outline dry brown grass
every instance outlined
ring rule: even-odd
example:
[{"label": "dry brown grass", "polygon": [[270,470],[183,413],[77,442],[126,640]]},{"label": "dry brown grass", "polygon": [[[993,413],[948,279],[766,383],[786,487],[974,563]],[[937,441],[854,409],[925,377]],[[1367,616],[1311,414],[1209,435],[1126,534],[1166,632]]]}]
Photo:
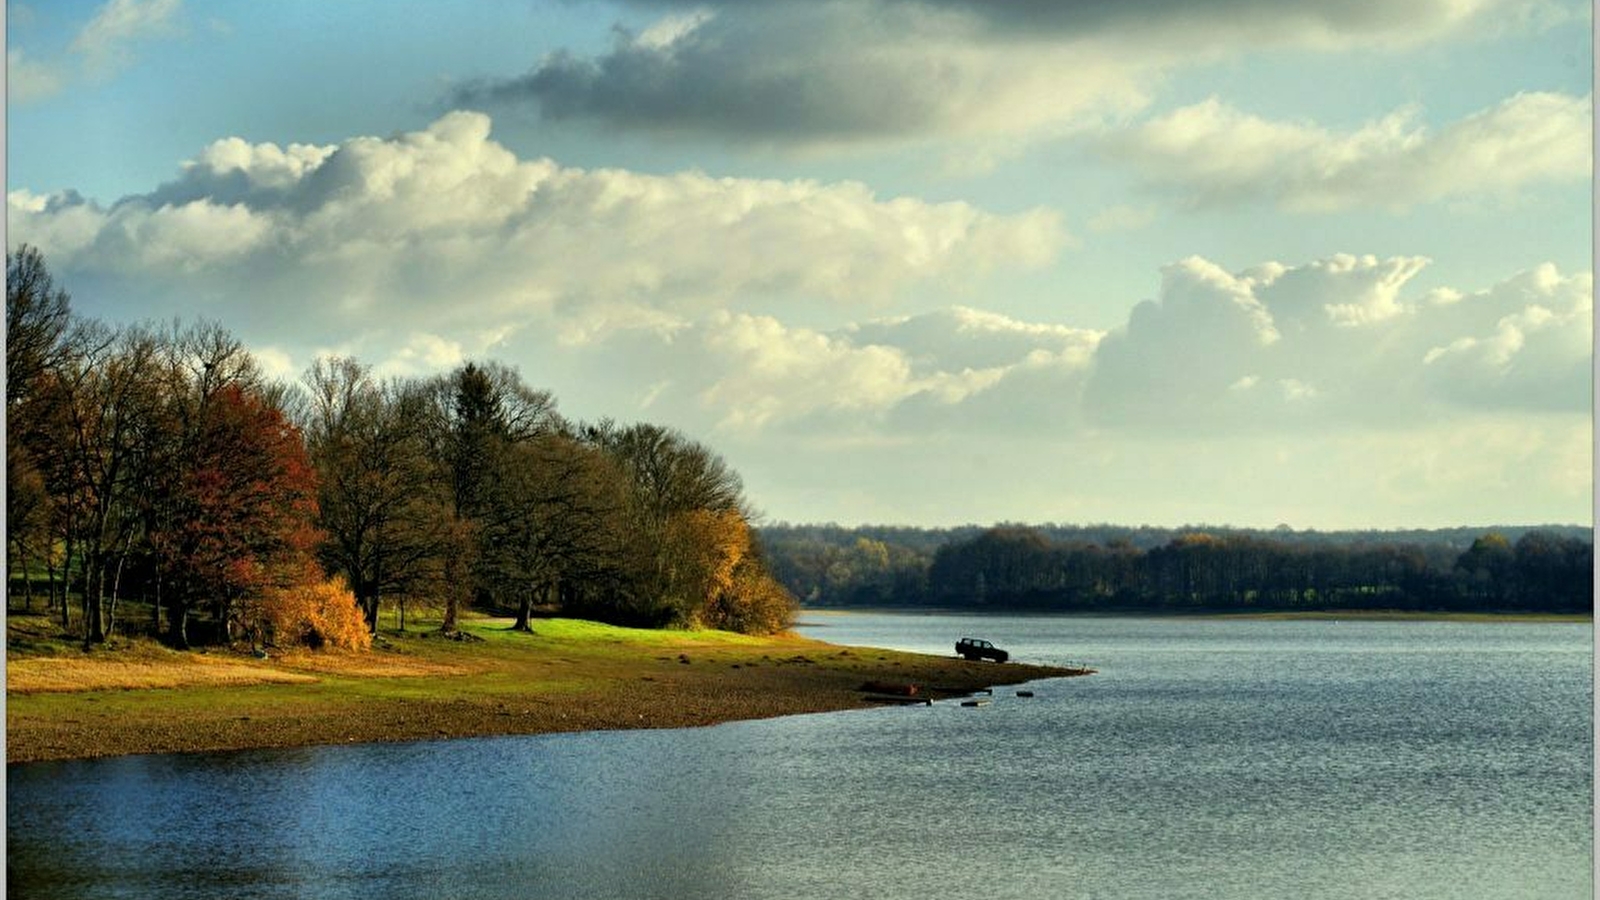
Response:
[{"label": "dry brown grass", "polygon": [[80,692],[86,691],[155,689],[203,686],[236,686],[279,683],[304,683],[317,681],[315,676],[229,659],[214,659],[201,655],[192,655],[170,660],[123,660],[86,657],[42,657],[7,661],[6,688],[9,693]]},{"label": "dry brown grass", "polygon": [[310,651],[291,651],[274,658],[274,662],[283,669],[346,677],[373,678],[399,678],[465,675],[481,667],[444,663],[392,655],[366,652]]}]

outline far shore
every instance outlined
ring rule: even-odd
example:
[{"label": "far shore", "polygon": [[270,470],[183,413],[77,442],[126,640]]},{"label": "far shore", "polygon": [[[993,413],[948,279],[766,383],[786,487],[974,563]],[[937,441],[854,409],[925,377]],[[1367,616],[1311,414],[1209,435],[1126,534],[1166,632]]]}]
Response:
[{"label": "far shore", "polygon": [[721,632],[626,629],[569,619],[536,619],[532,635],[511,631],[509,619],[473,619],[464,624],[465,641],[441,637],[428,623],[402,634],[385,631],[373,650],[364,653],[294,651],[264,659],[219,649],[181,654],[146,639],[119,640],[110,648],[82,652],[43,616],[13,615],[8,617],[6,762],[12,763],[154,753],[198,752],[577,731],[702,726],[747,719],[872,707],[897,694],[937,700],[1040,679],[1090,674],[1090,670],[1008,663],[970,662],[954,657],[835,645],[794,635],[752,637]]},{"label": "far shore", "polygon": [[1189,619],[1418,621],[1497,623],[1593,623],[1593,614],[1521,612],[1465,612],[1380,609],[1312,610],[1150,610],[1128,609],[1086,610],[1044,610],[1027,608],[915,607],[815,607],[802,609],[799,615],[799,624],[825,627],[827,623],[810,621],[807,617],[820,618],[857,614],[943,615],[980,617],[993,615]]}]

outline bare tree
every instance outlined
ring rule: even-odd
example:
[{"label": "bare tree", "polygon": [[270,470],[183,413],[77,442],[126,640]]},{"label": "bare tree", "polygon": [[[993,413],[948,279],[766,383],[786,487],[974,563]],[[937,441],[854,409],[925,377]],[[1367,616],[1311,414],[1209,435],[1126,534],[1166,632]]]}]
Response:
[{"label": "bare tree", "polygon": [[531,612],[536,599],[555,602],[562,583],[577,585],[606,577],[615,566],[621,546],[622,483],[611,460],[596,450],[563,435],[546,435],[505,447],[497,466],[497,488],[485,519],[484,551],[486,567],[498,586],[517,600],[516,630],[531,631]]},{"label": "bare tree", "polygon": [[304,377],[303,425],[309,450],[319,474],[319,522],[326,535],[320,554],[326,568],[345,573],[370,629],[376,633],[381,597],[414,591],[429,574],[432,557],[443,553],[447,501],[427,453],[425,426],[426,397],[419,386],[392,382],[380,385],[362,364],[349,358],[329,358],[316,361]]}]

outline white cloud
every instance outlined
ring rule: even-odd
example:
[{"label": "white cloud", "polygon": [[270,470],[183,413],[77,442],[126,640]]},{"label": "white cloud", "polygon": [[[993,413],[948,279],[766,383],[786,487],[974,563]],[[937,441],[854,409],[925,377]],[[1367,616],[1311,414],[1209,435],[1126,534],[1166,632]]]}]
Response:
[{"label": "white cloud", "polygon": [[[186,32],[183,22],[183,0],[108,0],[79,30],[62,56],[46,60],[33,59],[22,46],[7,46],[7,101],[18,104],[33,103],[56,95],[70,84],[81,79],[104,79],[133,64],[139,44],[180,36]],[[36,15],[29,7],[10,3],[6,9],[12,25],[33,24]]]},{"label": "white cloud", "polygon": [[1422,257],[1397,257],[1381,260],[1372,255],[1337,254],[1329,258],[1292,268],[1275,263],[1268,264],[1253,277],[1253,290],[1271,310],[1275,322],[1304,328],[1309,318],[1347,328],[1379,322],[1401,314],[1400,292],[1411,279],[1428,265],[1429,260]]},{"label": "white cloud", "polygon": [[14,243],[29,243],[37,247],[54,266],[61,266],[93,243],[104,224],[105,212],[72,191],[43,196],[24,189],[18,189],[7,192],[7,222],[8,240]]},{"label": "white cloud", "polygon": [[788,327],[770,317],[716,313],[706,324],[698,340],[712,367],[725,373],[699,395],[700,404],[716,412],[718,427],[725,429],[760,428],[778,418],[793,419],[820,411],[874,412],[885,409],[904,398],[911,389],[910,363],[897,350],[876,345],[859,346],[809,329]]},{"label": "white cloud", "polygon": [[1588,273],[1564,276],[1546,264],[1491,288],[1441,304],[1439,291],[1408,299],[1402,290],[1427,262],[1421,258],[1340,256],[1299,266],[1271,264],[1233,275],[1200,258],[1167,267],[1158,299],[1137,306],[1126,325],[1099,343],[1083,401],[1092,420],[1109,427],[1195,432],[1336,430],[1395,426],[1415,419],[1448,415],[1448,408],[1579,415],[1589,410],[1593,281]]},{"label": "white cloud", "polygon": [[140,41],[175,36],[183,31],[178,21],[182,10],[182,0],[109,0],[81,30],[70,45],[70,49],[81,56],[88,72],[93,75],[106,74],[126,65],[132,59],[132,47]]},{"label": "white cloud", "polygon": [[718,178],[694,171],[659,176],[623,170],[565,168],[548,159],[523,160],[490,138],[490,120],[482,114],[456,111],[418,131],[387,138],[359,137],[329,146],[252,144],[233,137],[215,142],[187,163],[176,180],[104,208],[70,193],[46,196],[19,189],[8,194],[10,241],[36,244],[56,270],[74,279],[116,279],[118,293],[129,301],[195,292],[218,299],[210,315],[258,309],[266,299],[285,322],[317,320],[342,333],[437,334],[505,330],[534,323],[575,347],[623,329],[670,335],[714,311],[780,303],[860,314],[885,307],[918,286],[936,281],[943,290],[974,282],[989,271],[1049,264],[1067,238],[1056,214],[1042,209],[1001,216],[961,203],[878,197],[861,183]]},{"label": "white cloud", "polygon": [[263,375],[268,379],[286,382],[292,382],[299,378],[303,370],[301,366],[297,366],[292,355],[281,347],[273,346],[260,346],[250,348],[250,353],[258,365]]},{"label": "white cloud", "polygon": [[1542,266],[1486,291],[1461,299],[1462,305],[1482,307],[1484,317],[1498,314],[1491,328],[1479,327],[1444,343],[1433,345],[1422,356],[1424,376],[1439,395],[1465,406],[1572,409],[1576,400],[1591,400],[1593,279],[1588,275],[1564,278],[1551,266]]},{"label": "white cloud", "polygon": [[920,370],[941,371],[983,370],[1013,365],[1040,353],[1085,366],[1101,334],[1095,331],[1060,325],[1023,322],[1000,314],[964,307],[956,307],[910,316],[876,320],[850,326],[844,331],[857,341],[901,347]]},{"label": "white cloud", "polygon": [[1129,166],[1151,187],[1170,191],[1198,207],[1264,201],[1292,211],[1323,212],[1358,207],[1401,209],[1437,200],[1477,195],[1507,195],[1541,182],[1582,180],[1590,175],[1592,155],[1592,98],[1552,93],[1521,93],[1433,132],[1419,123],[1417,109],[1402,109],[1349,133],[1334,133],[1312,123],[1267,120],[1233,108],[1214,97],[1100,139],[1105,155]]},{"label": "white cloud", "polygon": [[401,377],[425,375],[453,369],[465,363],[469,356],[460,342],[429,333],[413,333],[400,349],[374,367],[374,374],[380,377]]},{"label": "white cloud", "polygon": [[7,98],[12,103],[26,104],[52,96],[60,91],[66,79],[65,74],[55,65],[39,62],[27,57],[21,48],[7,48],[6,88]]}]

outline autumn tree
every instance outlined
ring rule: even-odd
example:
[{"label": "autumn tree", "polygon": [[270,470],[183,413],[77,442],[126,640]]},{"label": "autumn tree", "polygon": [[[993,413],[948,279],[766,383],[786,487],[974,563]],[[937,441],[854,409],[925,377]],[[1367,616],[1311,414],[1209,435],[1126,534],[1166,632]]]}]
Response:
[{"label": "autumn tree", "polygon": [[675,517],[669,531],[671,554],[679,567],[670,581],[678,608],[690,611],[690,625],[750,633],[770,633],[789,627],[796,604],[790,594],[770,576],[762,559],[759,546],[743,514],[734,508],[720,511],[697,510]]},{"label": "autumn tree", "polygon": [[179,473],[172,502],[174,514],[167,528],[156,535],[170,594],[171,635],[178,646],[188,646],[187,620],[194,609],[206,608],[228,635],[234,635],[239,605],[272,590],[292,587],[316,579],[313,567],[315,496],[314,473],[297,433],[282,414],[239,386],[231,385],[218,390],[202,408],[183,471]]},{"label": "autumn tree", "polygon": [[42,381],[39,395],[48,414],[32,422],[32,452],[53,507],[53,526],[61,542],[64,570],[78,572],[85,644],[101,643],[114,625],[116,587],[121,568],[141,534],[142,480],[153,422],[161,415],[160,340],[146,329],[113,330],[94,322],[73,330],[65,355]]},{"label": "autumn tree", "polygon": [[314,363],[303,378],[303,424],[309,453],[319,476],[319,524],[325,536],[318,553],[327,570],[342,573],[362,609],[369,631],[376,632],[380,601],[385,595],[404,596],[434,583],[435,558],[446,551],[447,491],[439,482],[428,452],[425,430],[426,397],[418,386],[394,382],[379,384],[364,365],[350,358],[325,358]]},{"label": "autumn tree", "polygon": [[654,625],[667,624],[691,625],[716,619],[718,627],[741,620],[727,613],[738,605],[740,587],[754,591],[759,586],[768,600],[777,596],[784,611],[793,604],[787,593],[766,577],[766,568],[752,549],[748,508],[739,476],[712,450],[671,429],[645,423],[622,427],[605,420],[584,430],[585,439],[615,459],[627,485],[628,558],[633,570],[619,612],[628,620]]}]

